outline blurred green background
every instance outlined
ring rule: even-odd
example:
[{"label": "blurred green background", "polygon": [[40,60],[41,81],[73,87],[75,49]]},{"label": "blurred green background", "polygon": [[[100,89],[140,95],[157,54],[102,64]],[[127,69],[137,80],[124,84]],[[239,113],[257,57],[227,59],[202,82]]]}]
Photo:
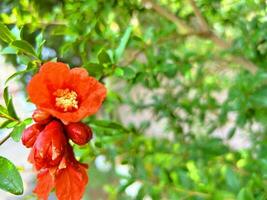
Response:
[{"label": "blurred green background", "polygon": [[[33,73],[37,71],[41,63],[50,60],[68,63],[70,67],[81,66],[87,69],[90,74],[105,84],[108,89],[108,95],[100,113],[84,120],[94,129],[94,141],[83,147],[75,146],[75,153],[80,160],[90,164],[90,181],[84,199],[101,200],[126,200],[130,199],[145,200],[206,200],[267,200],[267,137],[266,133],[267,115],[267,9],[265,0],[101,0],[1,0],[0,5],[0,37],[1,52],[6,62],[14,66],[17,72],[5,85],[12,85],[16,81],[20,84],[22,92]],[[2,124],[2,128],[17,128],[15,126]],[[26,195],[25,199],[36,199],[31,195]],[[7,80],[1,79],[2,84]],[[10,30],[11,37],[6,29]]]}]

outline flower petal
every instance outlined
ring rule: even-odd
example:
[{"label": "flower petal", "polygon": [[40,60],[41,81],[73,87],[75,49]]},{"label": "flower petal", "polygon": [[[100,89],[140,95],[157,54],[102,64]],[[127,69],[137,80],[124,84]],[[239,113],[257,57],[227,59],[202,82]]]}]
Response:
[{"label": "flower petal", "polygon": [[85,190],[86,185],[88,181],[88,178],[85,167],[79,164],[75,165],[71,163],[69,163],[66,168],[59,170],[58,174],[56,175],[55,184],[57,198],[61,200],[80,200],[82,197]]}]

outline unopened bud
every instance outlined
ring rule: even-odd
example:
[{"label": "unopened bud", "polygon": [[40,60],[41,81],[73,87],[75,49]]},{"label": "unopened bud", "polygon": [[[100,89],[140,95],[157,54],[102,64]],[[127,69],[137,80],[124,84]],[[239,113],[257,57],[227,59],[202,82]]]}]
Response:
[{"label": "unopened bud", "polygon": [[82,122],[79,122],[75,123],[71,123],[65,126],[66,127],[66,131],[69,138],[75,143],[79,145],[83,145],[89,142],[92,138],[92,131],[90,127],[85,124],[81,123]]},{"label": "unopened bud", "polygon": [[35,122],[42,124],[46,124],[51,121],[52,118],[50,114],[46,112],[39,109],[36,109],[33,114],[32,117]]},{"label": "unopened bud", "polygon": [[23,145],[24,145],[28,148],[32,147],[33,146],[35,142],[37,137],[39,134],[43,129],[44,128],[43,125],[39,124],[34,124],[29,127],[25,129],[22,135],[22,141]]}]

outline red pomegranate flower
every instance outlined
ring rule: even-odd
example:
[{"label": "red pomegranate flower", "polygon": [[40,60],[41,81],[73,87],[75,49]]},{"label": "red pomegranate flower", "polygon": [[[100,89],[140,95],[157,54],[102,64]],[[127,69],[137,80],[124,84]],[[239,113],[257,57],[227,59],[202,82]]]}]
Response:
[{"label": "red pomegranate flower", "polygon": [[58,62],[46,62],[41,68],[39,72],[32,78],[27,87],[28,94],[30,99],[39,109],[47,112],[53,116],[61,120],[65,123],[73,122],[77,122],[84,118],[97,112],[106,96],[106,88],[102,84],[92,77],[90,77],[85,69],[81,68],[76,68],[70,69],[66,64]]},{"label": "red pomegranate flower", "polygon": [[51,167],[59,164],[65,152],[65,150],[67,142],[63,131],[64,131],[61,123],[57,121],[51,121],[45,128],[38,136],[32,150],[33,151],[33,155],[34,163],[36,168],[39,169],[46,167]]}]

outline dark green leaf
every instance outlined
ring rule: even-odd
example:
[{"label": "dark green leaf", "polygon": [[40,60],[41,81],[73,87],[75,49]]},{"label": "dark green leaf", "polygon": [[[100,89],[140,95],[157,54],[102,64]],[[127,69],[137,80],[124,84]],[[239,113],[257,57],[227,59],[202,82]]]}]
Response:
[{"label": "dark green leaf", "polygon": [[8,87],[5,87],[3,94],[3,96],[6,106],[8,106],[9,98],[9,96]]},{"label": "dark green leaf", "polygon": [[107,63],[111,63],[111,60],[108,54],[105,50],[102,49],[98,55],[98,59],[101,64]]},{"label": "dark green leaf", "polygon": [[234,135],[236,130],[236,127],[232,127],[228,133],[227,135],[227,139],[231,139]]},{"label": "dark green leaf", "polygon": [[0,188],[13,194],[17,195],[21,195],[23,192],[23,183],[20,175],[14,164],[7,159],[1,156],[0,157]]},{"label": "dark green leaf", "polygon": [[16,119],[19,119],[17,115],[14,107],[12,98],[10,98],[7,106],[7,109],[10,116]]},{"label": "dark green leaf", "polygon": [[99,64],[95,63],[87,63],[89,64],[85,64],[84,66],[89,73],[89,75],[94,76],[96,77],[101,75],[103,70],[103,66]]},{"label": "dark green leaf", "polygon": [[11,45],[21,51],[31,55],[37,57],[37,56],[34,49],[31,44],[24,40],[16,40],[12,42]]}]

